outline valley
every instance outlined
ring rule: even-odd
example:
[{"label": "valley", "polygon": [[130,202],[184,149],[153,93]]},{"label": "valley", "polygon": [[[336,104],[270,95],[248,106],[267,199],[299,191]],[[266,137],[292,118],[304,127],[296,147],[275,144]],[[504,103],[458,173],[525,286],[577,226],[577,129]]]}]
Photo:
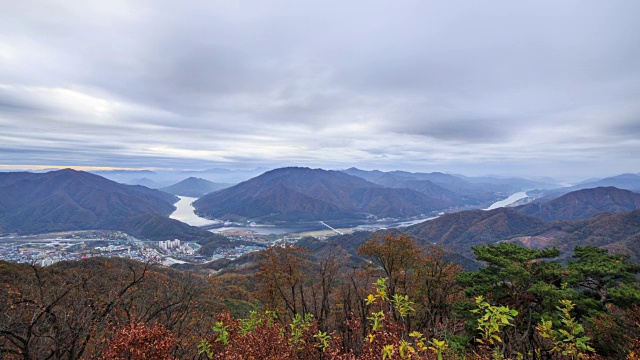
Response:
[{"label": "valley", "polygon": [[[521,179],[506,181],[488,178],[461,178],[439,173],[427,174],[399,172],[367,172],[352,168],[345,172],[303,168],[283,168],[270,171],[234,186],[218,189],[199,198],[181,195],[174,197],[171,213],[158,214],[156,210],[141,210],[128,216],[100,215],[94,222],[106,232],[120,231],[141,246],[135,245],[140,254],[154,254],[140,259],[167,258],[168,254],[156,253],[158,241],[178,239],[193,250],[192,255],[179,254],[180,262],[197,264],[218,259],[236,259],[247,253],[264,249],[273,244],[296,241],[308,237],[339,244],[341,237],[356,233],[373,234],[391,230],[406,232],[422,243],[442,244],[472,261],[471,246],[502,241],[520,241],[524,244],[558,244],[558,234],[569,236],[568,232],[551,230],[575,226],[571,224],[543,224],[547,221],[584,219],[603,211],[621,212],[633,210],[640,206],[640,194],[614,188],[583,189],[560,196],[552,196],[563,188],[529,191],[523,188],[535,184]],[[134,190],[134,194],[152,195],[158,199],[170,199],[166,193],[138,186],[122,185],[97,176],[71,170],[41,174],[0,174],[0,184],[8,189],[21,185],[20,181],[33,178],[36,182],[27,182],[24,186],[52,187],[59,195],[61,190],[71,193],[82,191],[92,194],[104,194],[96,189],[107,188],[117,192]],[[33,256],[20,258],[24,251],[0,253],[1,258],[40,263],[81,258],[87,251],[107,256],[121,254],[85,246],[62,254],[46,252],[52,246],[44,241],[58,236],[45,230],[39,237],[41,246]],[[216,183],[190,178],[168,188],[187,194],[190,186],[200,189],[211,188]],[[79,226],[61,221],[51,230],[87,231],[86,224]],[[18,249],[8,240],[27,235],[6,230],[3,241],[8,249]],[[67,179],[83,184],[73,188],[57,186],[55,182],[64,183]],[[105,200],[86,202],[86,195],[81,206],[91,209]],[[624,184],[635,188],[634,178],[626,175]],[[556,234],[552,239],[539,234],[544,232]],[[53,217],[60,207],[47,213],[46,217]],[[4,210],[5,219],[12,219],[10,211]],[[127,200],[134,204],[139,209],[140,200]],[[632,246],[621,245],[620,249],[634,250]],[[15,194],[30,193],[18,188]],[[8,223],[0,216],[0,225]],[[213,203],[219,210],[209,210]],[[476,209],[484,209],[486,214],[478,213]],[[39,190],[46,199],[46,190]]]}]

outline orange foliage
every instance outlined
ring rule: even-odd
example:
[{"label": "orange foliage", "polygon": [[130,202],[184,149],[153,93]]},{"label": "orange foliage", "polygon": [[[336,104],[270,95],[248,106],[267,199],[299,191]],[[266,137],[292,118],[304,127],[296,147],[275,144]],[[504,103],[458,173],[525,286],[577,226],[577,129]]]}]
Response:
[{"label": "orange foliage", "polygon": [[131,324],[118,330],[115,338],[110,341],[107,349],[103,354],[100,359],[107,360],[173,360],[171,352],[175,345],[176,339],[175,335],[160,325],[153,328],[149,328],[142,324]]}]

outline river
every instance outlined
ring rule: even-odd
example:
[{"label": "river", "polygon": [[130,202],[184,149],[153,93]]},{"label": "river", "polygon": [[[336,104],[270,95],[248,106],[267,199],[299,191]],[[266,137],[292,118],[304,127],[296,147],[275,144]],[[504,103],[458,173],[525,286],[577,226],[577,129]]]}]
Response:
[{"label": "river", "polygon": [[522,192],[518,192],[514,194],[503,200],[498,201],[494,203],[484,210],[492,210],[498,208],[504,207],[509,205],[528,196],[526,191]]},{"label": "river", "polygon": [[[170,218],[178,220],[193,226],[202,226],[222,223],[222,221],[206,219],[198,216],[192,204],[198,198],[179,196],[180,200],[175,204],[176,210],[170,216]],[[238,229],[251,230],[258,234],[263,235],[275,234],[280,235],[289,233],[320,229],[325,229],[321,224],[317,227],[296,228],[285,227],[265,226],[238,226],[222,227],[210,230],[214,232],[219,232]],[[362,230],[374,230],[382,228],[405,227],[436,218],[437,216],[414,220],[404,221],[387,221],[349,226]],[[496,202],[484,210],[490,210],[502,207],[507,206],[519,200],[527,197],[527,192],[518,192],[505,199]]]},{"label": "river", "polygon": [[197,198],[181,196],[178,196],[180,200],[175,204],[176,209],[170,216],[170,218],[178,220],[192,226],[201,226],[214,224],[222,222],[219,220],[212,220],[200,217],[195,214],[195,209],[192,204]]}]

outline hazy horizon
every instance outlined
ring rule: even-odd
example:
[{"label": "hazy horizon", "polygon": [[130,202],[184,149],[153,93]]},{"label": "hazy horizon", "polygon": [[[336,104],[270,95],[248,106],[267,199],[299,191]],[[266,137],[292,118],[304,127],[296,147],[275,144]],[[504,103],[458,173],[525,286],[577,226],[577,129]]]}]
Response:
[{"label": "hazy horizon", "polygon": [[640,173],[640,43],[639,2],[554,1],[514,2],[505,0],[479,3],[457,1],[345,2],[327,1],[319,3],[243,1],[239,2],[101,1],[53,0],[20,2],[0,0],[3,10],[0,19],[0,171],[50,167],[156,169],[240,169],[303,166],[336,170],[354,167],[369,170],[455,173],[470,176],[487,175],[554,178],[568,182],[627,173]]}]

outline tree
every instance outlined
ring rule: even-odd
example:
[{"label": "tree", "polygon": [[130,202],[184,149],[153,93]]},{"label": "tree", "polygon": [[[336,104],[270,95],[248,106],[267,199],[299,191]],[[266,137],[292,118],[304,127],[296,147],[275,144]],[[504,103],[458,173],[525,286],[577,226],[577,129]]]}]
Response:
[{"label": "tree", "polygon": [[[561,265],[553,263],[546,263],[543,259],[556,257],[560,252],[556,249],[534,250],[508,243],[500,243],[481,246],[472,248],[478,260],[482,261],[487,265],[478,271],[461,273],[458,277],[458,282],[466,288],[466,293],[469,297],[484,296],[490,301],[501,305],[505,305],[518,312],[518,317],[515,321],[516,325],[507,332],[503,338],[504,350],[507,355],[518,353],[533,353],[540,343],[535,334],[535,327],[544,313],[553,311],[558,301],[570,297],[571,290],[563,286],[563,274]],[[478,326],[472,323],[471,329]]]},{"label": "tree", "polygon": [[305,283],[308,279],[309,262],[306,258],[309,250],[294,245],[287,244],[280,246],[272,246],[263,252],[263,258],[260,262],[260,270],[258,274],[261,288],[260,295],[267,309],[275,311],[283,316],[288,314],[291,318],[298,314],[306,315],[309,311],[308,294]]},{"label": "tree", "polygon": [[389,234],[383,236],[375,235],[372,240],[365,243],[359,248],[358,253],[363,255],[369,258],[383,270],[384,274],[389,280],[389,287],[388,285],[389,296],[392,297],[398,292],[406,292],[409,281],[410,273],[416,264],[420,257],[421,251],[415,244],[412,238],[404,234],[396,236]]},{"label": "tree", "polygon": [[640,303],[640,289],[638,281],[635,275],[640,272],[640,265],[628,262],[629,256],[625,254],[609,254],[608,250],[590,246],[581,247],[576,245],[573,257],[578,260],[569,261],[569,269],[574,276],[573,282],[583,289],[587,295],[593,296],[603,304],[614,303],[618,306],[624,308]]}]

